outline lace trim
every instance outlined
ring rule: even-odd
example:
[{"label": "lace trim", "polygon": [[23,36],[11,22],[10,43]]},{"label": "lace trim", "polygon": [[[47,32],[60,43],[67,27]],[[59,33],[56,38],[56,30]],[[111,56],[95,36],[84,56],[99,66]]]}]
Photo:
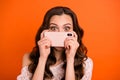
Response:
[{"label": "lace trim", "polygon": [[84,68],[84,71],[85,73],[82,79],[80,80],[91,80],[92,76],[93,64],[93,63],[92,59],[88,57],[87,61],[86,59],[84,66],[83,64]]},{"label": "lace trim", "polygon": [[61,80],[64,76],[64,72],[65,72],[63,68],[62,67],[64,63],[63,61],[62,63],[54,67],[50,67],[51,73],[52,71],[54,78],[53,76],[53,80]]},{"label": "lace trim", "polygon": [[[85,62],[84,66],[83,64],[84,67],[84,71],[85,73],[82,79],[80,80],[91,80],[93,67],[93,62],[89,57]],[[52,80],[61,80],[63,78],[64,74],[64,69],[63,71],[62,66],[64,63],[64,62],[60,64],[55,67],[51,67],[50,69],[53,73],[54,76]],[[17,76],[17,80],[31,80],[32,75],[33,74],[29,72],[28,67],[29,66],[26,66],[22,68],[21,73],[21,74]]]},{"label": "lace trim", "polygon": [[26,66],[22,68],[21,73],[18,77],[17,75],[17,80],[30,80],[32,76],[32,73],[29,72],[28,67],[29,66]]}]

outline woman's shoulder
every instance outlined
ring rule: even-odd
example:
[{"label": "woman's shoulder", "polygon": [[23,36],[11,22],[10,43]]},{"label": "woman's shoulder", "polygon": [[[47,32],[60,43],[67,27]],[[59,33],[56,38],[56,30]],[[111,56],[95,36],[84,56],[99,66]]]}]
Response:
[{"label": "woman's shoulder", "polygon": [[93,67],[93,61],[89,56],[84,62],[84,66],[85,70],[89,70],[88,69],[92,71]]},{"label": "woman's shoulder", "polygon": [[30,57],[29,59],[30,53],[25,53],[23,57],[22,63],[22,67],[28,66],[31,62]]},{"label": "woman's shoulder", "polygon": [[89,64],[87,63],[92,64],[93,64],[93,60],[89,57],[87,57],[87,58],[84,62],[85,64]]}]

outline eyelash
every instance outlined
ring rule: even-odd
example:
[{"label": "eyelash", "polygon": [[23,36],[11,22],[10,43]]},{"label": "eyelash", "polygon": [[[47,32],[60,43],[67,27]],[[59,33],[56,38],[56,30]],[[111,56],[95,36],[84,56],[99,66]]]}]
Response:
[{"label": "eyelash", "polygon": [[54,26],[51,26],[49,29],[53,31],[55,31],[55,29],[58,29]]},{"label": "eyelash", "polygon": [[[55,26],[51,26],[48,28],[52,31],[57,31],[59,29]],[[69,26],[65,26],[64,29],[64,31],[69,31],[71,28]]]},{"label": "eyelash", "polygon": [[66,30],[64,31],[69,31],[70,29],[69,25],[68,27],[67,25],[64,29]]}]

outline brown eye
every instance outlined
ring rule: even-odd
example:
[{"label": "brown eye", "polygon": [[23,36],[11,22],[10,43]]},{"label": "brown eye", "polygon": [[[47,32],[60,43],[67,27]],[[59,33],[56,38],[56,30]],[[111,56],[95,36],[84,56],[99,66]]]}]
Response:
[{"label": "brown eye", "polygon": [[49,29],[52,31],[57,31],[57,28],[55,26],[51,26]]},{"label": "brown eye", "polygon": [[65,31],[69,31],[70,29],[69,25],[68,27],[67,25],[64,29]]}]

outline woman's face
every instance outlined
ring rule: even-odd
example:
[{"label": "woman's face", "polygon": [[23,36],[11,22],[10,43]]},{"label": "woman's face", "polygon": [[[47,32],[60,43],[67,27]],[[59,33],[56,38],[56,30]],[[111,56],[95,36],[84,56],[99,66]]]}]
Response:
[{"label": "woman's face", "polygon": [[69,15],[63,14],[61,15],[53,15],[55,16],[51,17],[49,27],[49,31],[56,32],[68,32],[73,31],[73,24],[72,19]]},{"label": "woman's face", "polygon": [[[55,16],[51,17],[49,27],[49,31],[54,32],[69,32],[73,31],[73,23],[72,19],[69,15],[63,14],[61,15],[53,15]],[[61,47],[56,47],[55,49],[60,51],[65,49]]]}]

